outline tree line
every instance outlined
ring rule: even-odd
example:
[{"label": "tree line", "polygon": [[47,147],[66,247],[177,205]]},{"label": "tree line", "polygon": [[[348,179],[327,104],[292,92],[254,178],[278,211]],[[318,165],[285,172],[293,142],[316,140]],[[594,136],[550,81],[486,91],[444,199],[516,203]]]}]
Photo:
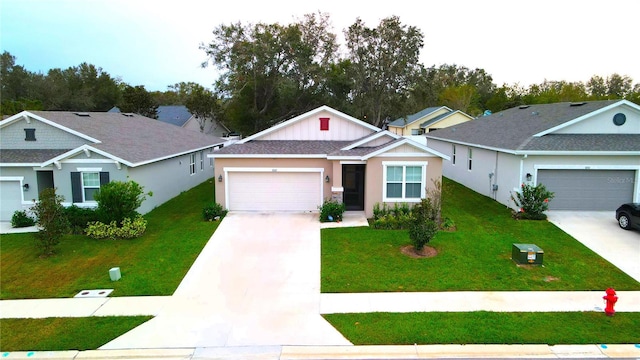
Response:
[{"label": "tree line", "polygon": [[156,118],[157,105],[186,105],[191,112],[202,118],[216,118],[234,130],[248,135],[325,104],[380,127],[387,121],[414,113],[427,107],[444,105],[477,116],[488,110],[495,112],[523,104],[610,99],[625,99],[640,104],[640,83],[633,84],[631,77],[614,73],[606,76],[594,75],[584,83],[549,80],[525,87],[517,83],[497,85],[484,69],[473,69],[454,64],[427,67],[418,60],[424,44],[424,35],[417,27],[404,25],[396,15],[384,19],[375,27],[369,28],[359,18],[344,31],[344,45],[339,44],[327,13],[307,14],[287,25],[262,23],[250,24],[237,23],[218,25],[213,32],[213,40],[199,46],[208,57],[202,67],[216,67],[220,75],[210,90],[193,82],[183,82],[169,86],[165,92],[147,92],[143,85],[132,86],[108,74],[99,67],[85,63],[66,69],[52,69],[46,74],[33,73],[16,64],[13,56],[7,52],[2,53],[1,77],[2,114],[13,114],[24,109],[91,111],[106,111],[116,105],[124,112],[133,112]]}]

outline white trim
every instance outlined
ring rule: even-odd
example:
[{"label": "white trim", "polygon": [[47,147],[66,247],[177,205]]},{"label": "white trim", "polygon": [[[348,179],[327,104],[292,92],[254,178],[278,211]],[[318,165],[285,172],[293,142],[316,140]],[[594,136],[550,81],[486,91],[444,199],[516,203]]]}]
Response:
[{"label": "white trim", "polygon": [[33,167],[40,166],[40,163],[0,163],[0,167]]},{"label": "white trim", "polygon": [[342,165],[366,165],[367,163],[367,161],[355,161],[341,160],[340,163]]},{"label": "white trim", "polygon": [[[426,198],[427,174],[428,161],[420,162],[422,161],[382,161],[383,168],[382,179],[382,202],[420,202],[422,198]],[[406,166],[420,166],[422,169],[421,193],[419,198],[405,198],[406,172]],[[400,198],[387,198],[387,166],[403,166],[402,193],[404,195]]]},{"label": "white trim", "polygon": [[[367,154],[361,158],[365,160],[376,156],[403,145],[409,145],[414,147],[425,152],[429,153],[442,158],[446,160],[450,160],[449,156],[439,152],[419,143],[407,138],[404,138],[400,141],[396,142],[374,152]],[[404,157],[408,157],[410,153],[397,153],[402,155]]]},{"label": "white trim", "polygon": [[207,154],[208,158],[266,158],[285,158],[289,159],[294,158],[302,158],[306,159],[317,158],[323,159],[327,158],[327,154],[218,154],[215,153],[211,154]]},{"label": "white trim", "polygon": [[326,111],[334,115],[345,119],[373,131],[380,131],[381,129],[365,122],[357,119],[332,108],[324,105],[315,109],[280,123],[241,140],[237,143],[244,143],[261,137],[271,133],[312,116],[324,111]]},{"label": "white trim", "polygon": [[402,137],[398,135],[391,132],[387,130],[383,130],[385,131],[380,131],[369,136],[359,141],[350,144],[345,147],[344,147],[340,150],[350,150],[359,146],[367,143],[377,139],[383,136],[388,136],[396,140]]},{"label": "white trim", "polygon": [[640,155],[640,151],[518,151],[514,153],[517,155],[523,155],[525,154],[530,155],[553,156],[571,155],[576,156],[584,156],[582,155],[591,156],[636,156]]},{"label": "white trim", "polygon": [[328,160],[337,160],[350,162],[355,164],[363,162],[366,163],[366,160],[363,160],[363,158],[359,156],[326,156],[327,161]]},{"label": "white trim", "polygon": [[59,161],[62,163],[71,164],[91,164],[96,163],[113,164],[118,162],[116,160],[108,159],[67,159]]},{"label": "white trim", "polygon": [[344,192],[344,187],[331,187],[331,191],[334,192]]},{"label": "white trim", "polygon": [[112,162],[116,161],[124,164],[133,168],[133,164],[125,160],[112,155],[112,154],[106,152],[85,144],[77,148],[64,153],[53,158],[47,161],[42,164],[43,167],[51,164],[55,164],[60,170],[62,162],[69,162],[80,161],[86,163],[93,163],[98,162],[95,160],[105,160],[103,159],[90,160],[84,159],[68,159],[71,157],[87,149],[105,157],[112,159]]},{"label": "white trim", "polygon": [[324,199],[324,168],[291,168],[287,167],[283,168],[279,167],[271,168],[273,167],[223,167],[224,178],[227,183],[225,186],[225,208],[229,210],[230,202],[229,190],[230,186],[228,186],[229,172],[248,172],[271,173],[312,173],[316,172],[319,173],[319,181],[320,193],[319,204],[322,204]]},{"label": "white trim", "polygon": [[80,172],[102,172],[102,168],[77,168],[77,171]]},{"label": "white trim", "polygon": [[41,167],[35,167],[35,166],[31,169],[34,171],[54,171],[53,166]]},{"label": "white trim", "polygon": [[407,157],[427,157],[429,158],[438,157],[437,155],[421,153],[384,153],[380,155],[377,157],[384,158]]},{"label": "white trim", "polygon": [[20,182],[24,181],[24,177],[22,176],[0,176],[0,181],[20,181]]},{"label": "white trim", "polygon": [[564,128],[568,127],[584,120],[590,118],[614,108],[624,105],[630,106],[632,108],[640,112],[640,105],[637,105],[627,100],[621,100],[619,101],[591,112],[574,119],[561,124],[541,132],[533,135],[535,137],[540,137]]}]

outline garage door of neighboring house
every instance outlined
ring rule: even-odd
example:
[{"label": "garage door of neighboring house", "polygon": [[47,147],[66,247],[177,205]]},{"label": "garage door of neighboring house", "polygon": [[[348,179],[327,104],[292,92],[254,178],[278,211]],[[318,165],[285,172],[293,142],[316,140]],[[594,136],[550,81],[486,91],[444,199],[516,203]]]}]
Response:
[{"label": "garage door of neighboring house", "polygon": [[632,202],[635,183],[635,170],[574,170],[555,169],[551,170],[539,170],[537,180],[550,191],[555,192],[555,197],[549,204],[550,210],[571,210],[594,211],[614,210],[623,203]]},{"label": "garage door of neighboring house", "polygon": [[20,181],[8,180],[10,181],[0,180],[0,221],[11,221],[14,212],[18,210],[22,210],[22,189]]},{"label": "garage door of neighboring house", "polygon": [[322,173],[318,171],[300,172],[278,171],[274,172],[248,171],[229,171],[227,177],[227,205],[229,210],[236,211],[317,211],[322,202]]}]

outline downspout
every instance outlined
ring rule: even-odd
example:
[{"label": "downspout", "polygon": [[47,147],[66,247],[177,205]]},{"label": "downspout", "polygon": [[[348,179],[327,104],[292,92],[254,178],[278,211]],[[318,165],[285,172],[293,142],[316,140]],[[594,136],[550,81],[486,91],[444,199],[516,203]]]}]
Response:
[{"label": "downspout", "polygon": [[498,183],[498,173],[499,175],[498,169],[498,165],[499,153],[500,152],[496,151],[495,163],[494,172],[494,181],[492,186],[493,194],[493,199],[495,200],[497,199]]},{"label": "downspout", "polygon": [[[520,183],[523,183],[523,176],[524,160],[529,156],[526,154],[524,154],[520,161],[519,177],[518,179]],[[511,195],[509,198],[509,204],[511,201]],[[513,190],[510,190],[510,195]]]}]

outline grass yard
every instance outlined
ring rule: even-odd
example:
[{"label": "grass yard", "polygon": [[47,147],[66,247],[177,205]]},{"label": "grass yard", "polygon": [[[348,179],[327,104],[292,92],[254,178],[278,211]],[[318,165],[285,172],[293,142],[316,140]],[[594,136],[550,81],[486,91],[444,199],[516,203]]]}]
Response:
[{"label": "grass yard", "polygon": [[356,345],[470,344],[639,344],[640,313],[618,313],[612,317],[608,317],[603,313],[595,312],[547,313],[508,313],[486,312],[441,313],[376,313],[354,314],[332,314],[323,316],[348,339]]},{"label": "grass yard", "polygon": [[[171,295],[175,290],[220,222],[206,222],[202,220],[202,208],[213,200],[214,182],[209,180],[188,191],[181,194],[145,215],[148,222],[146,233],[138,239],[124,240],[96,240],[80,235],[67,235],[56,248],[57,255],[47,258],[40,258],[34,234],[3,234],[0,239],[0,269],[1,273],[0,299],[13,299],[71,297],[84,289],[114,288],[113,296]],[[121,267],[122,278],[116,282],[111,282],[108,271],[113,267]]]},{"label": "grass yard", "polygon": [[20,319],[0,319],[0,327],[2,331],[2,340],[0,344],[0,351],[6,352],[15,351],[53,351],[76,350],[94,350],[122,334],[148,321],[152,317],[144,316],[135,317],[104,317],[70,318]]},{"label": "grass yard", "polygon": [[[411,243],[407,231],[399,230],[375,230],[367,227],[322,229],[322,293],[365,292],[434,291],[567,290],[601,290],[612,287],[618,290],[640,290],[640,284],[548,221],[514,220],[506,207],[459,184],[443,178],[443,216],[453,219],[457,227],[456,232],[439,232],[429,245],[437,249],[438,255],[432,258],[415,259],[402,254],[399,248]],[[518,267],[511,259],[512,243],[534,243],[544,250],[544,267]]]}]

